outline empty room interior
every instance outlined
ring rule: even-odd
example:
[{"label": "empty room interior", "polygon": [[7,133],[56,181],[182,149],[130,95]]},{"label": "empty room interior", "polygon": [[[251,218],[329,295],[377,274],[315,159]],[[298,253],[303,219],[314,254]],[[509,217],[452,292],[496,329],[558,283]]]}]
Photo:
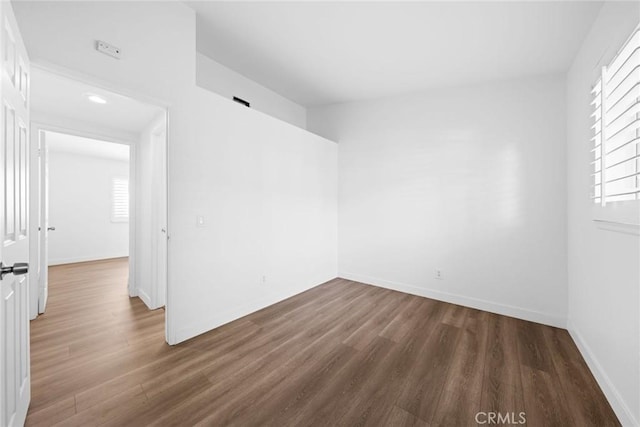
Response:
[{"label": "empty room interior", "polygon": [[336,426],[640,426],[640,1],[443,1],[389,2],[45,1],[0,1],[1,113],[0,128],[0,235],[0,426]]}]

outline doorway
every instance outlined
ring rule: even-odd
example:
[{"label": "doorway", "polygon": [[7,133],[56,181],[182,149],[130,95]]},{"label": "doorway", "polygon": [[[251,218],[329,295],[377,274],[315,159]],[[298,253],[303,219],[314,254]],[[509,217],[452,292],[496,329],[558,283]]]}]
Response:
[{"label": "doorway", "polygon": [[39,262],[34,272],[39,274],[38,313],[45,313],[49,290],[49,267],[74,264],[86,262],[129,257],[130,220],[129,215],[130,198],[129,194],[130,178],[130,146],[58,132],[40,130],[36,136],[39,140],[41,169],[40,188],[40,239]]},{"label": "doorway", "polygon": [[[56,266],[70,266],[85,262],[126,259],[127,269],[126,291],[130,297],[139,297],[150,311],[164,307],[166,298],[167,214],[166,180],[167,118],[166,109],[77,81],[43,69],[34,69],[32,73],[31,176],[31,255],[32,269],[30,313],[32,319],[46,312],[50,294],[49,271]],[[69,273],[78,269],[66,268],[66,277],[73,280]]]}]

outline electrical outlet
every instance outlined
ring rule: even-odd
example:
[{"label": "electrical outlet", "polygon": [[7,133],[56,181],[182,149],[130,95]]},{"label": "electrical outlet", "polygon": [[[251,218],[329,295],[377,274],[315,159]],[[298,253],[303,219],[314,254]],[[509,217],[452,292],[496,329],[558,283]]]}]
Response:
[{"label": "electrical outlet", "polygon": [[99,52],[103,53],[117,59],[120,59],[121,55],[121,49],[107,43],[103,41],[97,41],[96,48]]},{"label": "electrical outlet", "polygon": [[442,272],[441,270],[436,270],[435,273],[435,278],[441,280],[443,279]]},{"label": "electrical outlet", "polygon": [[203,228],[201,227],[205,227],[205,217],[200,215],[196,216],[196,227]]},{"label": "electrical outlet", "polygon": [[262,278],[262,283],[265,284],[266,284],[267,280],[267,277],[263,275]]}]

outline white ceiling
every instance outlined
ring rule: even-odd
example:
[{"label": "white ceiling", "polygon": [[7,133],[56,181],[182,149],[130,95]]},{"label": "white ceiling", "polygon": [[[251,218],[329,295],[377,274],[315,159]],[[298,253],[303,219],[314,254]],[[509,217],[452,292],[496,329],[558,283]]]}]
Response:
[{"label": "white ceiling", "polygon": [[116,160],[125,161],[129,160],[129,145],[113,143],[92,139],[71,135],[47,131],[45,134],[45,141],[50,152],[64,152]]},{"label": "white ceiling", "polygon": [[[30,95],[32,111],[63,117],[109,129],[138,134],[155,118],[162,113],[161,109],[109,91],[101,90],[86,84],[51,73],[42,70],[34,67],[31,74],[31,91]],[[96,94],[106,100],[107,104],[97,104],[90,101],[84,95],[88,93]]]},{"label": "white ceiling", "polygon": [[300,104],[308,106],[375,98],[431,88],[513,78],[521,76],[566,71],[602,5],[600,1],[504,2],[219,2],[189,1],[189,5],[197,12],[197,47],[200,52]]}]

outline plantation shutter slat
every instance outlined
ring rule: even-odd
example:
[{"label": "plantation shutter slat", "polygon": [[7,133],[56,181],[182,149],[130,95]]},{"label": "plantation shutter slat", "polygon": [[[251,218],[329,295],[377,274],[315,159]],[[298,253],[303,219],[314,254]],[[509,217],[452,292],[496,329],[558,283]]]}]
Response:
[{"label": "plantation shutter slat", "polygon": [[640,200],[640,31],[637,27],[632,35],[609,65],[602,68],[600,77],[592,89],[591,112],[592,174],[592,192],[591,197],[595,203],[604,206],[608,203],[633,200]]},{"label": "plantation shutter slat", "polygon": [[129,186],[128,179],[124,178],[113,178],[112,183],[112,212],[111,217],[113,222],[126,222],[129,218]]}]

